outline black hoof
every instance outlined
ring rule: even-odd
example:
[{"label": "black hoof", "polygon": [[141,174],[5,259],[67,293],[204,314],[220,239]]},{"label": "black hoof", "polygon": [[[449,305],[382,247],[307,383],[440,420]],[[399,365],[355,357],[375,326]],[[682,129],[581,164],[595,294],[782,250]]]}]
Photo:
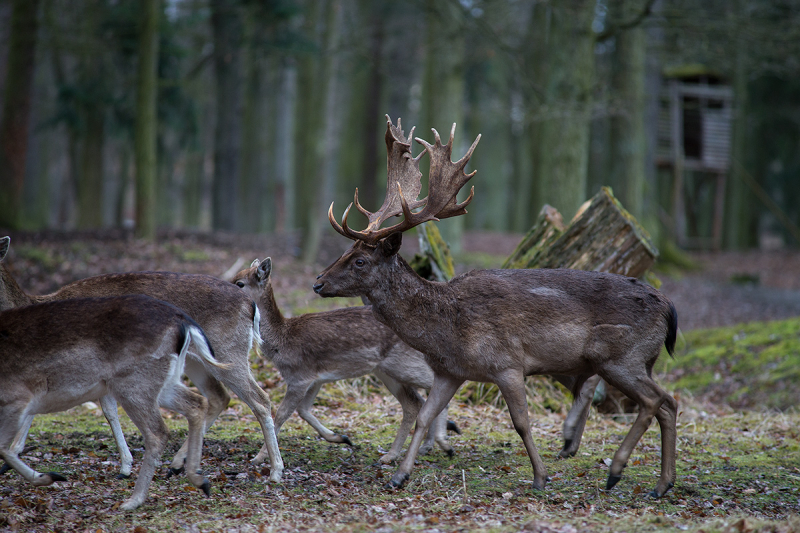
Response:
[{"label": "black hoof", "polygon": [[0,469],[0,475],[4,474],[13,469],[6,463],[4,463]]},{"label": "black hoof", "polygon": [[622,476],[618,476],[610,475],[609,476],[607,481],[606,490],[610,490],[618,483]]},{"label": "black hoof", "polygon": [[674,485],[673,483],[669,483],[664,493],[660,494],[655,490],[651,491],[649,494],[650,498],[658,499],[664,496]]},{"label": "black hoof", "polygon": [[565,439],[563,448],[559,453],[559,457],[566,458],[571,457],[575,455],[577,451],[570,450],[572,443],[572,439]]},{"label": "black hoof", "polygon": [[352,447],[353,445],[351,441],[348,436],[344,435],[339,435],[341,439],[341,442],[348,445]]},{"label": "black hoof", "polygon": [[458,427],[454,421],[448,420],[446,426],[446,430],[461,435],[461,431],[459,427]]},{"label": "black hoof", "polygon": [[455,454],[454,449],[451,448],[451,449],[446,450],[447,455],[452,458]]},{"label": "black hoof", "polygon": [[167,474],[167,479],[171,478],[173,476],[177,476],[183,473],[184,471],[184,467],[177,468],[170,467]]},{"label": "black hoof", "polygon": [[393,489],[391,490],[401,489],[409,478],[409,474],[404,474],[398,479],[396,479],[396,476],[393,476],[386,486],[387,489]]},{"label": "black hoof", "polygon": [[203,483],[200,487],[206,496],[206,497],[210,497],[210,483],[208,479],[204,479]]},{"label": "black hoof", "polygon": [[[118,473],[115,477],[115,479],[128,479],[131,477],[130,474],[126,475],[121,473]],[[169,475],[168,476],[169,478]]]},{"label": "black hoof", "polygon": [[62,482],[67,481],[67,478],[55,472],[48,472],[47,475],[51,478],[53,482]]}]

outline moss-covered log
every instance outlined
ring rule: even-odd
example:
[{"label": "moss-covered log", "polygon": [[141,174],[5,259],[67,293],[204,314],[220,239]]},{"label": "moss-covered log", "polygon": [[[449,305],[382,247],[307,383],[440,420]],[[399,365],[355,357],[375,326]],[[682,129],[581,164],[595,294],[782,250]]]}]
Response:
[{"label": "moss-covered log", "polygon": [[641,277],[651,267],[658,255],[658,251],[653,245],[647,232],[619,202],[609,187],[603,187],[600,192],[584,204],[567,227],[559,230],[560,215],[550,205],[543,208],[536,223],[504,265],[505,268],[568,268],[616,273],[633,277]]},{"label": "moss-covered log", "polygon": [[433,281],[447,281],[455,275],[454,264],[450,249],[447,243],[443,238],[436,225],[431,222],[427,222],[417,227],[420,251],[412,258],[410,265],[421,277]]}]

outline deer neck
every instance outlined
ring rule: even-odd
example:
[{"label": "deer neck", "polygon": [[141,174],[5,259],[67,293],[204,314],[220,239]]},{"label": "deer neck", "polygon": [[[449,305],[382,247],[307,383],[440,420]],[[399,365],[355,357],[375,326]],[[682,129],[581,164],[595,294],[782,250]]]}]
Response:
[{"label": "deer neck", "polygon": [[453,328],[457,314],[456,299],[447,283],[428,281],[419,276],[402,257],[396,255],[394,261],[390,262],[384,272],[379,286],[373,287],[366,294],[373,306],[373,312],[377,319],[391,329],[404,341],[416,349],[427,353],[431,351],[433,346],[441,346]]},{"label": "deer neck", "polygon": [[0,264],[0,311],[7,309],[29,305],[37,302],[37,298],[28,294],[21,288],[8,270],[5,265]]},{"label": "deer neck", "polygon": [[271,360],[273,349],[277,349],[283,336],[286,325],[286,320],[282,314],[275,299],[273,290],[270,283],[262,293],[257,302],[256,302],[261,316],[260,331],[262,338],[268,349],[267,355]]}]

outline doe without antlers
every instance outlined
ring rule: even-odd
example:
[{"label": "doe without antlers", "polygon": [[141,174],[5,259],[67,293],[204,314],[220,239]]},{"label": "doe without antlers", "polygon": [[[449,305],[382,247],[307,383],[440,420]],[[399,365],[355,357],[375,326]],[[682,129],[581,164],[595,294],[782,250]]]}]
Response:
[{"label": "doe without antlers", "polygon": [[[473,175],[463,171],[477,144],[477,139],[464,157],[455,163],[451,159],[455,124],[446,145],[434,129],[434,144],[417,139],[424,151],[412,158],[410,141],[405,138],[398,119],[397,127],[387,120],[389,179],[384,207],[374,216],[359,206],[359,211],[370,216],[370,224],[364,232],[354,232],[347,227],[346,214],[340,226],[328,212],[334,229],[357,242],[319,275],[313,290],[323,296],[361,296],[369,299],[376,318],[395,332],[401,340],[424,354],[435,375],[433,387],[417,418],[417,429],[407,454],[390,481],[393,486],[402,486],[410,475],[421,439],[432,421],[465,380],[497,383],[508,406],[513,425],[522,439],[534,471],[533,487],[543,489],[548,475],[532,438],[524,384],[525,376],[535,374],[560,375],[573,382],[571,389],[577,398],[587,380],[596,373],[639,405],[638,416],[613,458],[606,486],[610,490],[619,480],[630,454],[655,416],[660,425],[662,451],[661,474],[651,495],[661,498],[675,483],[677,401],[653,381],[652,370],[663,346],[673,353],[677,330],[677,314],[672,303],[658,291],[635,279],[606,273],[571,270],[474,270],[444,283],[427,281],[418,276],[399,254],[403,232],[423,222],[463,214],[471,197],[459,204],[455,196]],[[422,201],[404,191],[415,193],[421,154],[430,157],[429,194]],[[383,221],[397,212],[397,203],[405,220],[388,228],[378,228]]]},{"label": "doe without antlers", "polygon": [[[144,437],[145,453],[133,493],[122,505],[123,510],[133,509],[143,504],[167,440],[168,431],[159,411],[159,406],[184,414],[188,421],[186,467],[188,480],[209,495],[209,482],[198,472],[203,438],[203,426],[207,403],[204,397],[191,391],[180,382],[186,359],[207,367],[222,367],[214,358],[205,336],[199,326],[184,313],[170,304],[142,295],[109,298],[72,299],[38,304],[0,312],[0,454],[7,464],[35,486],[45,486],[65,479],[57,473],[39,473],[23,462],[12,445],[16,435],[28,425],[35,414],[62,411],[100,397],[112,397],[120,403]],[[190,341],[195,349],[188,354]]]}]

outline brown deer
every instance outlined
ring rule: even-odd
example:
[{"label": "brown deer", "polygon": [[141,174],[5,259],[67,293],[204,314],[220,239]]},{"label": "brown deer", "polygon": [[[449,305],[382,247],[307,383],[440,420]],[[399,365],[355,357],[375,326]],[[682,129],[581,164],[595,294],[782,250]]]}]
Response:
[{"label": "brown deer", "polygon": [[[382,381],[401,404],[403,415],[398,432],[390,450],[379,459],[385,464],[398,458],[424,400],[417,392],[418,387],[429,390],[433,382],[433,373],[422,354],[402,343],[390,329],[376,321],[369,307],[355,307],[285,318],[277,305],[272,286],[272,259],[267,257],[264,261],[255,260],[250,267],[238,272],[231,281],[246,291],[256,302],[262,315],[261,326],[262,351],[280,372],[287,385],[286,395],[277,409],[275,421],[276,434],[295,410],[328,442],[352,444],[347,436],[335,433],[323,425],[310,411],[322,384],[374,373]],[[453,456],[453,448],[447,440],[446,429],[460,432],[454,423],[447,421],[446,406],[435,420],[420,450],[424,454],[432,449],[434,439],[447,454]]]},{"label": "brown deer", "polygon": [[[398,253],[404,231],[426,221],[462,215],[474,195],[474,187],[466,201],[457,203],[456,193],[474,175],[463,172],[481,136],[476,139],[464,157],[453,164],[451,158],[455,124],[445,146],[434,129],[435,144],[416,139],[425,149],[415,159],[398,121],[397,127],[388,120],[386,136],[389,172],[387,196],[381,208],[373,214],[359,205],[357,192],[353,203],[370,220],[365,231],[355,231],[346,225],[351,206],[345,210],[341,225],[334,219],[332,203],[328,218],[337,232],[357,242],[319,276],[313,290],[323,296],[364,296],[370,300],[376,319],[390,327],[405,342],[424,354],[435,375],[432,389],[417,418],[417,429],[406,456],[391,479],[390,486],[401,487],[410,475],[420,441],[432,419],[466,380],[493,382],[499,387],[507,403],[514,427],[522,439],[534,470],[534,489],[543,489],[548,476],[532,439],[524,385],[525,375],[552,374],[574,377],[572,392],[577,396],[587,379],[597,374],[639,404],[638,416],[611,462],[606,488],[611,489],[619,480],[631,452],[655,416],[661,428],[662,459],[661,475],[651,496],[662,497],[675,483],[677,401],[654,382],[650,373],[663,345],[673,353],[677,330],[677,314],[671,302],[659,292],[635,279],[606,273],[571,270],[473,270],[444,283],[427,281],[418,276]],[[415,200],[421,188],[419,160],[426,153],[430,158],[429,193],[424,200]],[[387,218],[402,214],[404,220],[385,229],[380,227]]]},{"label": "brown deer", "polygon": [[[66,479],[55,472],[39,473],[23,462],[11,445],[15,437],[35,414],[62,411],[100,397],[112,397],[118,400],[144,437],[145,453],[133,493],[122,505],[123,510],[133,509],[143,504],[167,440],[168,430],[160,414],[159,406],[178,412],[188,419],[186,470],[191,483],[209,495],[209,482],[198,472],[203,436],[203,424],[208,402],[204,397],[191,391],[180,382],[185,362],[193,359],[199,366],[219,368],[204,333],[196,323],[176,307],[147,296],[135,295],[122,297],[75,299],[38,304],[0,312],[0,454],[7,464],[35,486],[45,486]],[[187,356],[190,342],[194,344],[193,352]]]},{"label": "brown deer", "polygon": [[[185,373],[208,400],[208,410],[204,426],[205,432],[228,404],[230,399],[222,384],[226,385],[250,407],[261,426],[265,443],[252,462],[257,465],[270,458],[270,481],[280,481],[284,467],[277,442],[269,397],[259,386],[250,372],[249,352],[254,343],[258,344],[260,314],[252,300],[233,285],[212,276],[163,272],[138,272],[95,276],[71,283],[51,294],[39,296],[26,294],[14,279],[2,261],[8,250],[10,237],[2,237],[0,241],[0,311],[7,308],[72,298],[118,296],[130,294],[144,294],[171,303],[185,312],[202,327],[216,351],[217,360],[223,363],[224,367],[207,367],[190,358],[186,362]],[[105,399],[100,403],[118,442],[122,434],[112,405]],[[173,472],[181,472],[188,449],[188,440],[176,454],[171,464]],[[21,450],[26,431],[15,442],[16,449]],[[126,469],[123,449],[122,475],[130,473],[130,466]]]}]

